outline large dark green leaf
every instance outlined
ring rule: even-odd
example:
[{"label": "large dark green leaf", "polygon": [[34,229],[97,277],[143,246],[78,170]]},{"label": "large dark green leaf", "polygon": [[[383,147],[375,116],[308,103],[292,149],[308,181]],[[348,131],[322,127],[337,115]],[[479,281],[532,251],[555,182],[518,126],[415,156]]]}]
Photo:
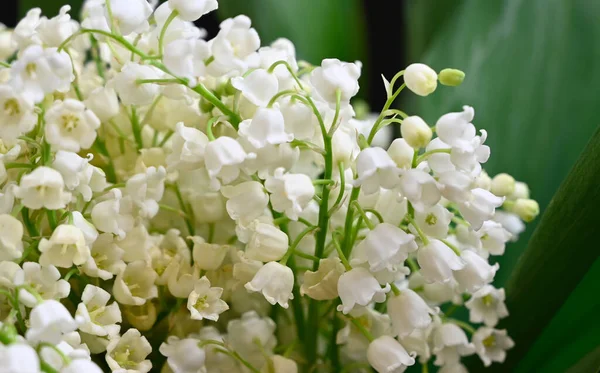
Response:
[{"label": "large dark green leaf", "polygon": [[[598,124],[596,107],[600,91],[600,71],[595,67],[600,61],[600,21],[600,2],[581,0],[521,0],[489,1],[465,0],[460,8],[450,13],[451,18],[438,33],[429,50],[423,56],[413,56],[412,60],[421,60],[438,70],[447,67],[455,67],[466,71],[467,77],[462,86],[455,88],[442,87],[428,98],[416,98],[414,113],[421,113],[433,124],[441,114],[461,108],[465,103],[475,108],[475,125],[488,130],[492,155],[486,167],[491,173],[508,172],[529,184],[534,198],[545,208]],[[523,235],[519,243],[511,246],[500,260],[501,269],[497,275],[497,282],[503,285],[526,244],[533,227],[529,227],[527,234]],[[408,14],[409,18],[420,16]]]},{"label": "large dark green leaf", "polygon": [[[597,228],[600,224],[600,215],[597,210],[600,205],[600,128],[590,142],[552,200],[532,237],[528,247],[519,261],[507,284],[507,305],[511,313],[510,317],[501,322],[500,327],[508,329],[516,344],[504,365],[499,367],[499,371],[506,371],[515,366],[528,351],[554,316],[600,255],[597,243]],[[564,337],[549,343],[560,352],[574,340],[573,336],[583,331],[588,333],[590,324],[589,317],[597,316],[600,302],[597,291],[590,291],[590,287],[582,286],[583,296],[577,297],[577,292],[573,293],[573,298],[579,299],[576,304],[571,304],[562,317],[570,322],[561,325],[557,332]],[[579,357],[586,352],[576,348],[566,358]],[[591,288],[598,288],[598,283],[593,280]],[[591,315],[586,317],[584,310],[591,310]],[[598,277],[595,270],[589,275]],[[596,333],[593,340],[598,341]]]},{"label": "large dark green leaf", "polygon": [[[475,106],[475,125],[488,130],[492,156],[486,167],[491,173],[508,172],[530,185],[532,193],[544,210],[598,125],[596,110],[600,89],[600,72],[593,67],[600,61],[600,21],[600,3],[583,0],[526,0],[486,1],[465,0],[438,32],[426,53],[412,56],[412,60],[421,60],[438,70],[447,67],[461,68],[468,75],[465,83],[459,88],[442,87],[432,96],[415,99],[415,113],[423,113],[432,124],[443,113],[460,109],[463,104]],[[557,194],[507,287],[510,317],[504,325],[517,343],[505,366],[497,366],[498,371],[512,371],[530,348],[532,357],[524,362],[523,371],[563,371],[580,359],[595,346],[593,336],[599,327],[585,316],[598,311],[598,291],[591,292],[590,287],[583,287],[578,296],[571,296],[544,334],[539,336],[586,273],[600,252],[594,234],[600,222],[600,217],[593,215],[600,205],[600,140],[595,138]],[[504,284],[528,242],[532,226],[501,260],[501,269],[497,276],[498,284]],[[597,268],[587,276],[598,279]]]},{"label": "large dark green leaf", "polygon": [[[523,373],[535,371],[564,373],[570,368],[589,366],[585,364],[596,364],[596,371],[600,366],[600,348],[599,350],[600,319],[596,316],[600,315],[600,298],[594,295],[600,294],[600,259],[596,259],[595,263],[541,335],[523,360],[519,363],[517,373]],[[577,371],[582,373],[597,372],[592,369]],[[589,351],[591,351],[587,359],[581,359]]]},{"label": "large dark green leaf", "polygon": [[[367,62],[365,21],[361,0],[284,0],[220,0],[219,5],[219,12],[221,18],[232,17],[243,13],[250,17],[262,40],[263,46],[282,36],[293,41],[297,49],[298,58],[317,64],[324,58],[337,58],[347,61],[361,60],[365,66]],[[365,92],[366,81],[361,80],[361,91]]]},{"label": "large dark green leaf", "polygon": [[600,347],[597,348],[589,353],[575,365],[569,369],[566,373],[596,373],[600,371]]}]

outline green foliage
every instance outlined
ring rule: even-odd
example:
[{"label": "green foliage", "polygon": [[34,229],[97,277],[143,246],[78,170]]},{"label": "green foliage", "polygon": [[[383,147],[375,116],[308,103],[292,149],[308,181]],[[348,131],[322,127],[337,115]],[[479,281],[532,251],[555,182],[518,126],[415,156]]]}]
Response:
[{"label": "green foliage", "polygon": [[[475,124],[488,130],[492,156],[485,168],[492,173],[507,172],[528,183],[543,211],[599,123],[596,118],[596,101],[600,94],[600,75],[595,72],[592,62],[600,59],[600,25],[597,21],[600,3],[581,0],[482,1],[466,0],[451,12],[445,7],[412,7],[422,14],[408,13],[408,19],[440,19],[439,12],[451,17],[439,26],[423,27],[433,39],[424,55],[412,55],[411,61],[421,60],[438,71],[449,66],[466,71],[466,81],[458,88],[441,87],[431,97],[415,99],[415,113],[423,113],[432,125],[442,113],[459,110],[462,104],[472,105],[476,110]],[[600,302],[597,297],[600,274],[600,265],[594,265],[582,283],[578,285],[598,255],[593,234],[600,221],[593,213],[600,205],[599,186],[600,139],[596,136],[554,199],[533,239],[529,239],[533,227],[500,259],[501,269],[497,276],[497,284],[503,285],[511,275],[507,289],[510,317],[505,325],[518,344],[509,354],[508,365],[495,367],[499,371],[513,371],[519,360],[531,349],[517,371],[563,372],[596,346],[600,323],[596,321]],[[530,241],[530,246],[513,274],[512,269]],[[423,36],[410,33],[413,44],[424,42]]]}]

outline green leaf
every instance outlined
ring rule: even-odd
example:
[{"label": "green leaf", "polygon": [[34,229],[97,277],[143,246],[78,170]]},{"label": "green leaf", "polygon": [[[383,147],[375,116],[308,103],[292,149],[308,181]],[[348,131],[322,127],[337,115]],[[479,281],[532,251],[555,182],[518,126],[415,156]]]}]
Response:
[{"label": "green leaf", "polygon": [[[222,19],[244,14],[250,17],[261,38],[262,45],[267,45],[278,38],[284,37],[290,40],[295,44],[297,57],[314,64],[319,64],[323,58],[336,58],[346,61],[360,60],[364,63],[363,70],[366,71],[367,60],[366,37],[366,30],[362,0],[307,0],[301,1],[283,0],[220,0],[218,13]],[[367,82],[361,79],[361,92],[366,92],[366,86]]]},{"label": "green leaf", "polygon": [[[500,371],[510,371],[527,352],[600,255],[600,251],[594,245],[597,240],[597,228],[600,224],[600,216],[598,209],[600,202],[600,130],[599,128],[552,200],[532,237],[528,247],[519,261],[506,286],[507,298],[506,302],[511,315],[498,326],[508,330],[516,344],[503,365],[497,365]],[[575,329],[588,327],[588,323],[581,313],[580,305],[576,305],[569,315],[580,320]],[[574,326],[562,325],[566,338],[556,341],[558,346],[564,346],[565,342],[570,341]],[[592,304],[598,304],[597,292],[592,292],[592,300],[588,291],[584,291],[582,302]]]},{"label": "green leaf", "polygon": [[[487,144],[491,147],[492,155],[485,167],[491,174],[507,172],[530,185],[532,197],[539,201],[542,211],[547,205],[597,126],[597,99],[600,95],[600,73],[591,62],[600,60],[600,23],[596,20],[600,11],[600,3],[583,0],[516,0],[494,1],[464,0],[461,6],[452,13],[425,54],[421,56],[412,56],[412,60],[420,59],[438,71],[448,67],[458,68],[466,72],[466,79],[460,87],[439,87],[435,93],[425,98],[415,97],[412,113],[422,115],[431,125],[445,112],[460,110],[463,104],[475,107],[475,125],[488,131]],[[536,223],[534,223],[515,245],[509,246],[505,255],[499,259],[500,269],[496,276],[497,284],[502,285],[511,273],[511,269],[524,249]],[[423,16],[408,14],[409,18]]]},{"label": "green leaf", "polygon": [[596,373],[600,371],[600,346],[595,349],[588,354],[575,365],[570,368],[566,373]]},{"label": "green leaf", "polygon": [[[600,335],[600,320],[597,316],[600,312],[600,298],[592,295],[600,293],[600,257],[571,294],[565,303],[540,336],[522,361],[518,365],[516,372],[523,373],[535,371],[550,372],[565,372],[574,365],[585,364],[584,358],[588,352],[600,359],[600,350],[593,351],[598,347],[598,335]],[[581,372],[596,372],[592,369],[581,370]],[[600,360],[595,367],[600,367]],[[581,325],[582,320],[585,324]]]},{"label": "green leaf", "polygon": [[[598,292],[585,287],[577,297],[569,295],[598,256],[595,233],[600,222],[594,211],[600,204],[600,170],[597,134],[557,194],[552,205],[546,207],[597,127],[597,99],[600,95],[600,73],[589,64],[600,59],[600,24],[597,20],[600,3],[583,0],[526,0],[486,1],[464,0],[440,29],[424,55],[412,55],[411,60],[420,60],[438,71],[449,66],[466,72],[465,82],[459,87],[439,87],[437,92],[426,98],[414,98],[414,110],[432,124],[444,113],[458,110],[465,104],[475,107],[475,125],[488,131],[492,155],[485,167],[491,174],[507,172],[529,184],[533,196],[547,212],[506,289],[511,316],[502,324],[516,340],[516,347],[508,353],[507,365],[494,364],[492,370],[512,372],[531,347],[531,365],[523,365],[524,371],[563,372],[597,344],[598,327],[597,316]],[[504,284],[528,242],[534,227],[530,226],[519,242],[508,247],[507,252],[499,261],[501,268],[495,279],[498,285]],[[427,19],[427,15],[408,14],[408,18]],[[420,39],[412,33],[411,43]],[[548,324],[550,329],[540,334]],[[596,275],[596,269],[587,276]]]}]

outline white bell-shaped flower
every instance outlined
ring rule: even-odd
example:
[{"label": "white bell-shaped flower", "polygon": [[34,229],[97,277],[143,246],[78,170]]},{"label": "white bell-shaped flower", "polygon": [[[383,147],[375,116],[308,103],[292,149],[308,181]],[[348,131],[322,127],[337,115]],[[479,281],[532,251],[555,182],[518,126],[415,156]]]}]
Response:
[{"label": "white bell-shaped flower", "polygon": [[0,286],[7,289],[13,289],[15,286],[15,277],[17,273],[22,273],[23,271],[20,266],[16,263],[8,260],[0,261]]},{"label": "white bell-shaped flower", "polygon": [[84,101],[86,107],[96,115],[101,122],[106,122],[118,115],[120,108],[116,91],[109,87],[99,87],[91,91]]},{"label": "white bell-shaped flower", "polygon": [[35,344],[40,342],[44,342],[52,344],[58,344],[62,339],[64,334],[77,330],[78,322],[74,319],[64,305],[55,300],[46,300],[33,308],[29,317],[29,327],[25,335],[26,339],[31,343]]},{"label": "white bell-shaped flower", "polygon": [[11,39],[17,48],[21,50],[32,44],[41,44],[41,41],[36,30],[40,21],[40,17],[42,12],[40,8],[34,8],[29,10],[24,18],[20,20],[13,31]]},{"label": "white bell-shaped flower", "polygon": [[232,186],[223,186],[220,191],[227,200],[226,207],[229,217],[243,225],[247,225],[264,214],[269,202],[269,196],[265,191],[263,186],[260,182],[254,181],[248,181]]},{"label": "white bell-shaped flower", "polygon": [[251,19],[244,15],[239,15],[234,18],[230,18],[223,21],[220,25],[220,30],[216,37],[212,40],[211,50],[215,59],[213,64],[221,66],[227,70],[235,69],[241,72],[245,71],[247,67],[246,59],[257,51],[260,46],[260,37],[254,28],[251,28]]},{"label": "white bell-shaped flower", "polygon": [[158,168],[152,167],[148,167],[144,173],[134,175],[126,182],[126,191],[140,210],[139,214],[143,217],[153,218],[158,213],[159,208],[158,203],[162,198],[165,190],[166,171],[164,167],[160,166]]},{"label": "white bell-shaped flower", "polygon": [[200,269],[210,271],[219,269],[221,266],[230,249],[230,246],[208,243],[201,237],[195,236],[190,238],[194,242],[193,250],[194,265]]},{"label": "white bell-shaped flower", "polygon": [[416,329],[425,329],[431,324],[432,320],[431,315],[435,313],[427,304],[424,299],[412,290],[408,289],[402,289],[399,295],[394,295],[389,298],[387,312],[389,314],[394,332],[397,335],[401,338],[408,336]]},{"label": "white bell-shaped flower", "polygon": [[432,130],[422,118],[418,116],[411,116],[406,118],[402,121],[401,128],[401,133],[402,137],[412,148],[417,149],[426,147],[430,141],[432,136]]},{"label": "white bell-shaped flower", "polygon": [[88,334],[102,337],[107,336],[111,338],[118,335],[120,328],[118,324],[122,322],[121,312],[118,304],[114,302],[108,305],[111,295],[104,289],[89,284],[85,287],[81,297],[81,302],[77,307],[76,315],[83,320],[79,327],[79,330]]},{"label": "white bell-shaped flower", "polygon": [[160,353],[167,358],[167,363],[168,365],[174,373],[194,373],[201,372],[205,365],[206,358],[206,354],[203,348],[199,347],[199,340],[191,338],[180,339],[175,336],[169,336],[166,341],[161,344],[159,348]]},{"label": "white bell-shaped flower", "polygon": [[465,333],[460,327],[452,323],[445,323],[436,327],[433,333],[433,352],[436,357],[434,364],[438,366],[449,365],[453,365],[459,363],[461,356],[467,356],[472,354],[475,352],[475,348],[473,344],[469,342]]},{"label": "white bell-shaped flower", "polygon": [[420,211],[418,210],[415,211],[415,222],[427,236],[429,236],[442,239],[447,237],[449,225],[454,215],[444,207],[438,204],[431,207],[428,207]]},{"label": "white bell-shaped flower", "polygon": [[39,249],[41,253],[39,261],[42,266],[53,265],[57,267],[68,268],[74,265],[83,265],[90,257],[90,250],[86,243],[82,230],[73,225],[61,224],[54,230],[50,239],[42,238],[39,244]]},{"label": "white bell-shaped flower", "polygon": [[0,217],[0,263],[3,261],[10,261],[21,258],[23,251],[23,244],[22,240],[23,236],[23,224],[17,219],[11,215],[7,214],[2,214]]},{"label": "white bell-shaped flower", "polygon": [[91,147],[97,136],[96,130],[100,127],[100,121],[94,113],[86,108],[83,102],[72,99],[66,99],[63,101],[55,101],[52,105],[46,112],[44,116],[45,122],[45,139],[51,145],[53,150],[62,150],[78,152],[82,149],[87,149]]},{"label": "white bell-shaped flower", "polygon": [[0,120],[3,124],[0,128],[0,137],[4,143],[15,143],[18,137],[32,130],[35,126],[37,122],[37,115],[34,111],[34,106],[32,101],[27,99],[25,95],[15,91],[10,85],[2,84],[0,87],[0,107],[4,108],[0,113]]},{"label": "white bell-shaped flower", "polygon": [[208,143],[205,150],[205,165],[211,180],[211,187],[216,190],[220,189],[221,183],[229,184],[239,177],[241,166],[248,156],[238,141],[230,137],[223,136],[216,139]]},{"label": "white bell-shaped flower", "polygon": [[404,263],[410,253],[417,250],[417,245],[412,234],[408,234],[398,227],[388,223],[377,224],[374,229],[368,232],[364,240],[361,241],[353,251],[352,265],[357,265],[368,262],[370,267],[370,271],[377,272],[387,268],[390,269],[394,266]]},{"label": "white bell-shaped flower", "polygon": [[399,186],[402,195],[408,199],[416,210],[423,210],[429,206],[433,206],[438,203],[441,197],[441,193],[434,178],[424,171],[416,169],[405,170],[400,179]]},{"label": "white bell-shaped flower", "polygon": [[2,361],[2,370],[6,372],[36,373],[40,372],[40,360],[35,349],[26,343],[11,343],[13,344],[0,346],[0,361]]},{"label": "white bell-shaped flower", "polygon": [[307,271],[304,274],[303,282],[300,288],[300,294],[304,296],[305,295],[316,300],[331,300],[338,297],[337,285],[340,277],[346,270],[338,257],[330,257],[320,260],[317,272]]},{"label": "white bell-shaped flower", "polygon": [[[62,279],[59,270],[54,266],[42,266],[36,262],[26,262],[22,264],[23,271],[17,271],[14,275],[14,285],[28,285],[34,288],[43,299],[53,299],[57,300],[62,299],[68,296],[70,292],[70,284],[66,281]],[[37,303],[36,297],[24,288],[19,291],[19,301],[28,307],[34,307]]]},{"label": "white bell-shaped flower", "polygon": [[474,178],[470,175],[464,172],[457,170],[452,170],[441,173],[437,173],[437,180],[440,186],[440,189],[442,196],[450,201],[457,203],[463,202],[469,199],[471,190],[474,183]]},{"label": "white bell-shaped flower", "polygon": [[66,187],[69,191],[76,192],[82,196],[84,201],[88,202],[92,199],[93,193],[102,191],[107,187],[106,176],[103,170],[97,167],[90,165],[91,155],[88,159],[80,157],[78,154],[69,151],[59,150],[55,155],[54,160],[52,164],[52,168],[59,172],[62,176]]},{"label": "white bell-shaped flower", "polygon": [[133,371],[141,373],[147,373],[152,369],[152,365],[151,361],[145,358],[152,352],[152,348],[146,337],[142,336],[140,332],[136,329],[131,328],[121,336],[110,340],[106,350],[106,361],[112,371]]},{"label": "white bell-shaped flower", "polygon": [[504,197],[498,197],[484,189],[476,188],[471,190],[471,195],[468,200],[458,204],[461,215],[470,223],[472,228],[476,230],[480,229],[484,221],[489,220],[494,216],[495,209],[503,204],[504,200]]},{"label": "white bell-shaped flower", "polygon": [[107,281],[124,269],[126,265],[122,259],[124,252],[115,242],[114,236],[110,233],[101,233],[91,247],[91,255],[87,262],[82,267],[82,271],[87,275],[93,277],[97,277]]},{"label": "white bell-shaped flower", "polygon": [[494,362],[503,363],[506,357],[506,351],[514,347],[515,343],[507,334],[507,330],[499,330],[486,327],[481,327],[473,334],[472,341],[475,347],[476,352],[486,367],[488,367]]},{"label": "white bell-shaped flower", "polygon": [[504,289],[497,289],[490,285],[486,285],[473,294],[471,298],[465,303],[466,308],[470,310],[470,315],[469,320],[474,323],[479,323],[483,322],[486,326],[492,327],[496,325],[500,319],[509,315],[505,302],[505,293]]},{"label": "white bell-shaped flower", "polygon": [[[301,154],[300,148],[287,143],[283,143],[275,145],[267,144],[260,149],[250,148],[249,143],[247,151],[257,155],[256,157],[248,158],[243,166],[247,175],[256,172],[261,179],[267,179],[271,174],[272,176],[279,167],[290,172],[294,167],[296,171],[301,171],[295,168],[297,164]],[[245,143],[248,140],[241,138]]]},{"label": "white bell-shaped flower", "polygon": [[315,134],[319,129],[319,126],[317,118],[310,107],[299,101],[288,99],[277,100],[280,106],[280,110],[284,117],[285,128],[287,133],[293,134],[294,138],[300,140],[308,140],[313,138]]},{"label": "white bell-shaped flower", "polygon": [[71,20],[71,16],[67,13],[71,10],[71,5],[65,5],[60,8],[58,15],[50,19],[42,17],[38,26],[37,27],[37,31],[42,43],[49,47],[59,47],[65,40],[76,32],[78,28],[77,21]]},{"label": "white bell-shaped flower", "polygon": [[151,14],[152,14],[153,10],[147,0],[109,0],[111,8],[113,20],[122,34],[126,36],[134,32],[140,33],[145,31],[149,28],[148,19]]},{"label": "white bell-shaped flower", "polygon": [[227,328],[227,338],[233,350],[237,352],[254,366],[262,366],[266,363],[264,354],[260,351],[272,351],[277,342],[274,332],[276,328],[276,324],[269,317],[261,317],[254,311],[249,311],[241,315],[241,318],[229,321]]},{"label": "white bell-shaped flower", "polygon": [[477,252],[483,257],[487,259],[487,255],[503,255],[505,250],[506,244],[513,236],[499,222],[488,220],[483,223],[481,228],[477,232],[477,234],[480,238],[482,249]]},{"label": "white bell-shaped flower", "polygon": [[229,309],[229,307],[226,302],[221,299],[223,292],[223,288],[217,287],[211,287],[210,281],[204,276],[195,282],[194,287],[188,298],[187,307],[191,314],[191,318],[194,320],[201,320],[205,319],[214,321],[218,320],[220,314]]},{"label": "white bell-shaped flower", "polygon": [[122,199],[122,192],[118,189],[112,189],[107,199],[96,204],[93,208],[91,214],[92,221],[98,230],[108,233],[112,233],[122,238],[124,238],[127,231],[129,231],[133,228],[134,220],[132,214],[132,203],[130,199]]},{"label": "white bell-shaped flower", "polygon": [[[109,82],[109,86],[115,89],[123,105],[144,105],[151,104],[154,99],[159,95],[160,91],[159,85],[152,83],[138,83],[137,80],[150,79],[156,79],[160,78],[159,72],[153,67],[130,62],[126,64],[118,74]],[[119,0],[118,1],[126,2],[130,0]],[[145,0],[134,0],[137,1],[147,1]]]},{"label": "white bell-shaped flower", "polygon": [[102,369],[95,363],[89,360],[81,359],[70,360],[72,361],[69,364],[63,367],[60,372],[63,373],[77,373],[81,372],[92,373],[102,373]]},{"label": "white bell-shaped flower", "polygon": [[157,276],[156,272],[143,261],[136,261],[131,263],[127,264],[126,268],[119,273],[114,281],[113,290],[113,296],[119,303],[127,305],[143,305],[150,299],[158,297],[158,289],[154,283]]},{"label": "white bell-shaped flower", "polygon": [[202,132],[194,128],[185,126],[183,122],[179,122],[176,126],[175,132],[171,140],[171,153],[166,158],[166,162],[169,168],[187,171],[199,168],[203,166],[205,149],[209,141],[208,137]]},{"label": "white bell-shaped flower", "polygon": [[280,355],[274,355],[270,357],[270,362],[266,364],[261,371],[261,373],[298,373],[298,367],[297,363],[293,360]]},{"label": "white bell-shaped flower", "polygon": [[271,203],[274,210],[286,214],[287,217],[294,221],[298,219],[299,215],[308,205],[315,193],[315,189],[310,178],[304,174],[300,174],[284,173],[283,168],[278,168],[273,175],[268,177],[265,182],[265,187],[271,193],[270,198]]},{"label": "white bell-shaped flower", "polygon": [[263,223],[257,220],[250,225],[251,234],[246,246],[246,254],[248,258],[262,261],[263,262],[277,261],[283,258],[288,249],[289,241],[287,234],[277,227],[271,224]]},{"label": "white bell-shaped flower", "polygon": [[[452,162],[450,153],[438,152],[440,153],[431,153],[427,158],[427,164],[432,171],[436,174],[442,174],[446,172],[456,170],[456,166]],[[429,152],[436,150],[444,150],[452,152],[451,146],[445,143],[438,137],[436,137],[426,146],[426,151]]]},{"label": "white bell-shaped flower", "polygon": [[408,366],[414,365],[415,360],[396,339],[386,335],[384,335],[370,342],[367,352],[367,356],[369,363],[378,373],[401,372],[405,371]]},{"label": "white bell-shaped flower", "polygon": [[245,288],[251,292],[261,292],[267,301],[273,305],[278,304],[284,308],[288,309],[288,300],[293,299],[292,289],[294,284],[294,274],[290,268],[275,261],[267,263],[261,267],[251,281],[245,284]]},{"label": "white bell-shaped flower", "polygon": [[69,55],[64,51],[59,51],[55,48],[48,48],[44,49],[38,45],[32,45],[23,51],[10,69],[12,78],[11,83],[17,91],[21,91],[26,98],[36,103],[41,102],[46,94],[56,91],[62,92],[66,92],[70,89],[70,85],[74,78],[73,71],[73,67]]},{"label": "white bell-shaped flower", "polygon": [[20,199],[23,205],[31,209],[38,209],[45,208],[51,210],[55,210],[65,208],[67,203],[71,201],[71,194],[64,191],[64,180],[59,172],[51,168],[44,166],[35,168],[31,173],[25,175],[21,178],[19,186],[15,190],[15,196]]},{"label": "white bell-shaped flower", "polygon": [[484,259],[476,253],[470,250],[466,250],[461,253],[461,257],[466,263],[463,268],[454,272],[454,277],[458,283],[460,291],[465,291],[469,293],[473,293],[489,283],[493,281],[495,274],[499,267],[498,263],[491,265]]},{"label": "white bell-shaped flower", "polygon": [[438,77],[436,72],[427,65],[420,63],[414,63],[405,68],[404,79],[407,87],[416,94],[422,96],[427,96],[433,92],[434,92],[437,87],[437,83]]},{"label": "white bell-shaped flower", "polygon": [[218,4],[217,0],[169,0],[168,2],[170,9],[178,11],[178,14],[183,20],[192,22],[195,21],[205,14],[217,9],[218,8]]},{"label": "white bell-shaped flower", "polygon": [[392,142],[387,150],[389,157],[395,162],[397,167],[401,169],[410,169],[412,165],[412,161],[414,156],[414,150],[408,143],[404,138],[397,138]]},{"label": "white bell-shaped flower", "polygon": [[257,149],[261,149],[269,144],[275,145],[291,141],[293,140],[293,136],[285,132],[284,118],[281,112],[276,108],[259,108],[252,119],[242,121],[239,126],[239,132],[240,136],[246,139],[251,145]]},{"label": "white bell-shaped flower", "polygon": [[359,154],[356,161],[356,166],[358,177],[354,182],[354,186],[361,186],[363,194],[373,194],[379,191],[381,187],[388,189],[392,189],[397,185],[400,180],[398,176],[399,172],[395,163],[384,149],[375,147],[363,149]]},{"label": "white bell-shaped flower", "polygon": [[453,277],[453,272],[461,269],[465,267],[465,261],[460,257],[450,248],[442,242],[436,239],[431,239],[428,244],[420,248],[417,253],[417,259],[421,269],[420,271],[427,282],[449,282]]},{"label": "white bell-shaped flower", "polygon": [[[241,92],[244,97],[253,104],[259,107],[265,108],[273,97],[279,92],[279,83],[276,75],[268,72],[267,70],[261,69],[255,69],[247,75],[243,77],[236,77],[231,79],[232,86]],[[283,118],[281,118],[281,123],[283,126]]]},{"label": "white bell-shaped flower", "polygon": [[510,233],[511,235],[510,241],[514,241],[518,240],[519,235],[524,232],[526,227],[524,223],[519,216],[514,213],[500,210],[495,212],[493,219],[493,221],[500,223],[504,229]]},{"label": "white bell-shaped flower", "polygon": [[389,284],[382,288],[376,278],[366,269],[361,267],[357,267],[341,275],[338,282],[337,289],[342,303],[337,309],[345,314],[347,314],[358,306],[366,306],[373,302],[383,303],[386,298],[386,294],[391,288]]},{"label": "white bell-shaped flower", "polygon": [[324,59],[319,67],[315,68],[310,75],[310,81],[318,94],[322,98],[331,105],[336,106],[337,97],[337,90],[341,95],[341,103],[345,105],[349,103],[350,99],[357,94],[359,87],[358,80],[361,74],[361,68],[360,64],[343,62],[337,59]]},{"label": "white bell-shaped flower", "polygon": [[469,106],[463,106],[463,112],[448,113],[439,118],[436,124],[436,133],[443,142],[450,145],[451,147],[461,149],[465,151],[472,151],[472,141],[476,134],[475,126],[471,122],[474,117],[474,109]]},{"label": "white bell-shaped flower", "polygon": [[210,55],[210,49],[209,45],[205,40],[199,39],[176,39],[165,46],[163,58],[163,62],[168,69],[179,76],[187,78],[194,82],[197,77],[205,75],[206,66],[204,62]]}]

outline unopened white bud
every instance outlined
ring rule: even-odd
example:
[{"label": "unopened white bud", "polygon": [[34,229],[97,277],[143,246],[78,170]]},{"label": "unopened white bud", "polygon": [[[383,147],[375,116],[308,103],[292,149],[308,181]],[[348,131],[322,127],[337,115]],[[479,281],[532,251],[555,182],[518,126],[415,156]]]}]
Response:
[{"label": "unopened white bud", "polygon": [[514,192],[515,188],[515,179],[511,176],[505,173],[502,173],[495,176],[492,180],[491,189],[492,193],[498,196],[506,196],[510,195]]},{"label": "unopened white bud", "polygon": [[431,128],[427,125],[423,119],[417,116],[411,116],[404,119],[401,126],[401,132],[402,136],[411,147],[416,148],[421,148],[426,146],[430,141],[432,137],[432,132]]},{"label": "unopened white bud", "polygon": [[514,190],[512,193],[509,197],[511,199],[527,199],[530,197],[530,193],[529,188],[527,184],[523,182],[517,182],[516,181]]},{"label": "unopened white bud", "polygon": [[512,207],[512,211],[517,214],[520,218],[526,222],[531,222],[536,218],[539,213],[539,207],[538,203],[534,200],[530,199],[517,199]]},{"label": "unopened white bud", "polygon": [[437,86],[437,81],[438,77],[436,72],[427,65],[419,63],[415,63],[408,66],[405,71],[404,78],[407,87],[416,94],[422,96],[426,96],[434,92]]},{"label": "unopened white bud", "polygon": [[406,140],[402,138],[398,138],[393,141],[387,151],[390,157],[396,164],[398,168],[411,168],[412,161],[414,154],[414,149],[408,144]]}]

